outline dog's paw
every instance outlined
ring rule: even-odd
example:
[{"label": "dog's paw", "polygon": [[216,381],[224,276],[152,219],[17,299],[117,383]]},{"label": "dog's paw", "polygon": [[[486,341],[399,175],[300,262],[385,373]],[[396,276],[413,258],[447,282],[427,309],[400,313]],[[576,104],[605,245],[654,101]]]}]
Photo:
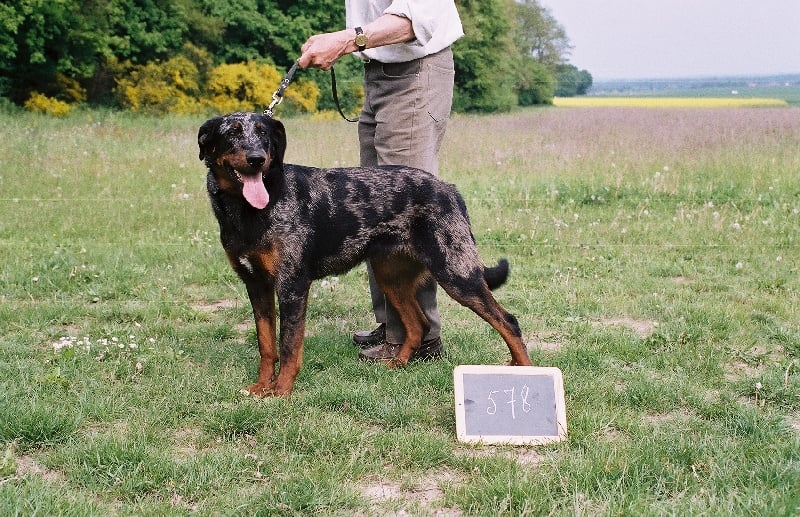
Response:
[{"label": "dog's paw", "polygon": [[288,397],[290,396],[292,391],[292,387],[290,386],[287,388],[282,388],[279,386],[275,386],[271,394],[271,396],[278,397]]},{"label": "dog's paw", "polygon": [[396,357],[385,359],[380,362],[391,369],[395,369],[404,368],[409,363]]},{"label": "dog's paw", "polygon": [[258,383],[258,382],[240,390],[240,393],[246,396],[259,398],[274,397],[288,397],[292,391],[291,387],[286,388],[282,388],[273,382],[266,384]]},{"label": "dog's paw", "polygon": [[532,364],[529,359],[526,363],[521,363],[514,360],[515,359],[510,359],[506,364],[506,366],[532,366]]},{"label": "dog's paw", "polygon": [[245,396],[252,396],[260,398],[271,396],[274,394],[274,384],[269,384],[255,383],[239,391]]}]

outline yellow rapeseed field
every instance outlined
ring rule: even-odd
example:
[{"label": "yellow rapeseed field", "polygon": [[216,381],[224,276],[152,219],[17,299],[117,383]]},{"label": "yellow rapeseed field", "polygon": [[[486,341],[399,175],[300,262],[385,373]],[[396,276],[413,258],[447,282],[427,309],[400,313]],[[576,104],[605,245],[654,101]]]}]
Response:
[{"label": "yellow rapeseed field", "polygon": [[789,104],[784,100],[775,98],[701,97],[574,97],[564,98],[556,97],[553,104],[558,107],[626,107],[649,108],[721,108],[744,107],[784,107]]}]

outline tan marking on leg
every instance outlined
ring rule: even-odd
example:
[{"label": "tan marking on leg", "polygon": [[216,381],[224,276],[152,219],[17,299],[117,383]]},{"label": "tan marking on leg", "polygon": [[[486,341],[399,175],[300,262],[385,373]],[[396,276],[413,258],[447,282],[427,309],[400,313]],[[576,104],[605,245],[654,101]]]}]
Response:
[{"label": "tan marking on leg", "polygon": [[429,324],[416,298],[416,291],[426,278],[424,267],[413,259],[395,256],[388,258],[372,259],[372,268],[375,279],[386,297],[387,302],[391,303],[400,317],[406,333],[405,339],[396,357],[386,363],[389,367],[401,367],[406,365],[415,351],[420,345],[429,328]]}]

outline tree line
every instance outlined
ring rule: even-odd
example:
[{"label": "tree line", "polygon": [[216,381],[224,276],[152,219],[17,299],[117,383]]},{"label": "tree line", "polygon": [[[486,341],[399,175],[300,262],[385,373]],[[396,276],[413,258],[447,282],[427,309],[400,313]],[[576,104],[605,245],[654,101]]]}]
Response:
[{"label": "tree line", "polygon": [[[342,0],[7,0],[0,4],[0,96],[15,104],[52,112],[78,104],[119,107],[152,112],[187,112],[207,110],[244,109],[264,103],[298,55],[302,43],[314,33],[338,30],[344,26],[344,9]],[[466,35],[454,45],[456,72],[454,110],[464,112],[506,112],[517,105],[550,104],[554,95],[567,96],[585,93],[592,83],[591,74],[568,63],[570,44],[564,29],[537,0],[456,0]],[[287,92],[288,110],[313,112],[333,109],[329,75],[317,70],[304,72]],[[346,110],[356,110],[361,103],[361,67],[358,59],[346,58],[336,65],[337,81],[341,86],[340,97]]]}]

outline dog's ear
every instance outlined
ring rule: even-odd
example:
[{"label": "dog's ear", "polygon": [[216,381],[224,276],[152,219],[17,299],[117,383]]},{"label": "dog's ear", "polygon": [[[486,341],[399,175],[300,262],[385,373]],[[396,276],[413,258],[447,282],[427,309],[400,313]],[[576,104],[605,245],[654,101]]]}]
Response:
[{"label": "dog's ear", "polygon": [[205,157],[211,153],[213,145],[214,136],[218,131],[223,117],[217,117],[207,120],[200,128],[198,134],[199,158],[201,161],[205,159]]},{"label": "dog's ear", "polygon": [[285,129],[283,125],[280,121],[270,118],[265,117],[270,128],[270,136],[271,146],[270,153],[272,157],[272,162],[282,166],[284,158],[287,142]]}]

